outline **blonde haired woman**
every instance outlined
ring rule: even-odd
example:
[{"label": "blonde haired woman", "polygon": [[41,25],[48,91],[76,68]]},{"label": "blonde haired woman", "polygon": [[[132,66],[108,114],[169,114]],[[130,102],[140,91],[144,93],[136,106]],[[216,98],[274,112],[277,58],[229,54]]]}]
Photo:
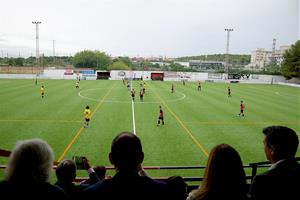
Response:
[{"label": "blonde haired woman", "polygon": [[242,200],[246,199],[246,195],[247,191],[245,175],[242,162],[240,157],[238,153],[234,148],[227,144],[221,144],[214,147],[211,151],[209,156],[207,165],[202,183],[198,189],[192,191],[188,196],[187,200],[214,200],[223,199],[238,200]]}]

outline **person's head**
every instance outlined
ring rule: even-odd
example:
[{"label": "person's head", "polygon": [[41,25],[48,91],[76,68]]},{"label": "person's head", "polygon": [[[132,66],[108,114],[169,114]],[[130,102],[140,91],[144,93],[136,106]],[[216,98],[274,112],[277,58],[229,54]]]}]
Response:
[{"label": "person's head", "polygon": [[245,188],[246,184],[245,173],[243,167],[242,161],[238,152],[234,148],[227,144],[221,144],[214,147],[211,151],[209,155],[208,162],[205,171],[203,181],[200,188],[197,193],[200,195],[207,195],[211,194],[216,195],[224,195],[224,197],[227,195],[232,195],[236,196],[245,195]]},{"label": "person's head", "polygon": [[94,170],[100,180],[103,180],[104,179],[106,174],[106,170],[105,166],[97,166],[92,168],[94,169]]},{"label": "person's head", "polygon": [[294,158],[298,148],[299,142],[298,136],[297,136],[296,132],[291,129],[287,127],[281,126],[271,126],[264,128],[262,132],[265,136],[264,141],[264,146],[265,152],[267,159],[274,163],[282,159],[287,159]]},{"label": "person's head", "polygon": [[187,195],[187,185],[183,178],[180,176],[172,176],[168,178],[167,177],[166,184],[167,182],[167,187],[169,191],[170,194],[172,195],[170,199],[174,199],[172,200],[179,199],[186,199]]},{"label": "person's head", "polygon": [[143,162],[144,156],[140,139],[135,135],[129,132],[123,132],[116,136],[112,142],[111,149],[111,151],[109,155],[109,158],[112,164],[119,170],[123,170],[128,171],[133,170],[137,170],[138,166]]},{"label": "person's head", "polygon": [[76,172],[77,168],[76,169],[76,164],[73,160],[69,159],[67,159],[60,162],[56,169],[56,174],[57,178],[60,183],[72,183],[74,180],[76,176]]},{"label": "person's head", "polygon": [[8,181],[17,183],[24,182],[24,183],[29,182],[50,182],[50,176],[53,164],[54,156],[53,152],[50,146],[44,141],[40,139],[30,139],[28,140],[20,141],[16,144],[14,149],[11,154],[9,160],[5,173],[5,180]]},{"label": "person's head", "polygon": [[87,106],[86,105],[86,109],[89,109],[91,107]]}]

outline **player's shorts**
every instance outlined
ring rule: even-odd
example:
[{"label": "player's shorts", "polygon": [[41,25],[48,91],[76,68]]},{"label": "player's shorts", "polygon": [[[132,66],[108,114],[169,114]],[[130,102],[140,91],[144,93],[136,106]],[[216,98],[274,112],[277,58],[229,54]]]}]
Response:
[{"label": "player's shorts", "polygon": [[241,111],[239,112],[243,113],[245,111],[241,109]]},{"label": "player's shorts", "polygon": [[42,95],[44,95],[43,91],[41,94]]},{"label": "player's shorts", "polygon": [[164,120],[164,118],[162,117],[157,118],[160,120]]},{"label": "player's shorts", "polygon": [[90,121],[90,118],[85,118],[85,121],[88,122]]}]

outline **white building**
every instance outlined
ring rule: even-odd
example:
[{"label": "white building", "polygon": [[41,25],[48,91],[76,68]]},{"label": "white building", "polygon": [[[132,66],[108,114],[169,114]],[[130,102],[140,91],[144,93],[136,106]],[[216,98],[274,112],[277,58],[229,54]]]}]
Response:
[{"label": "white building", "polygon": [[288,50],[291,46],[286,45],[284,46],[280,46],[280,48],[275,50],[276,51],[270,51],[266,50],[263,48],[259,48],[256,50],[252,51],[250,64],[245,67],[252,70],[262,70],[264,67],[272,62],[274,62],[278,65],[282,65],[281,64],[283,60],[283,54],[284,54],[286,50]]},{"label": "white building", "polygon": [[189,62],[188,62],[174,61],[175,65],[176,63],[181,65],[185,67],[185,68],[189,68],[190,67]]}]

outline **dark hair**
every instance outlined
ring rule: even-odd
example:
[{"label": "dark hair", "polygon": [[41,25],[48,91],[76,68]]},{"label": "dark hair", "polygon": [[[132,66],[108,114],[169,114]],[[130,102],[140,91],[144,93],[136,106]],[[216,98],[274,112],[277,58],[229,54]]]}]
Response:
[{"label": "dark hair", "polygon": [[174,200],[178,199],[186,199],[187,195],[187,185],[183,178],[180,176],[171,176],[166,180],[168,191],[169,189],[170,199]]},{"label": "dark hair", "polygon": [[89,109],[89,106],[86,106],[86,109]]},{"label": "dark hair", "polygon": [[73,181],[76,176],[76,165],[74,161],[69,159],[68,159],[60,162],[56,169],[56,175],[59,182],[68,183],[73,182]]},{"label": "dark hair", "polygon": [[105,166],[97,166],[92,168],[94,169],[94,170],[100,180],[104,179],[106,174],[106,170]]},{"label": "dark hair", "polygon": [[129,132],[123,132],[116,136],[112,142],[111,149],[111,153],[110,155],[112,156],[111,160],[116,167],[120,169],[136,169],[139,164],[142,163],[144,154],[143,154],[141,142],[139,138],[135,135]]},{"label": "dark hair", "polygon": [[299,143],[299,140],[297,135],[295,131],[287,127],[281,126],[271,126],[264,128],[262,132],[265,136],[265,143],[269,149],[272,145],[276,150],[276,151],[278,159],[290,158],[294,157],[297,151]]}]

